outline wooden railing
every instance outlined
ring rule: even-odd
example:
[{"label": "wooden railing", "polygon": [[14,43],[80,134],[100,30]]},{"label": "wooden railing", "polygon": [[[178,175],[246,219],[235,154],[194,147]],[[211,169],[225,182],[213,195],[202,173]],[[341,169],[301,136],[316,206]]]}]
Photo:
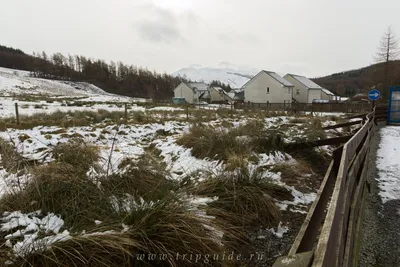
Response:
[{"label": "wooden railing", "polygon": [[370,142],[376,127],[376,115],[384,112],[375,109],[364,117],[364,123],[358,132],[340,148],[333,153],[333,157],[316,197],[296,238],[287,256],[279,257],[273,266],[278,267],[284,266],[293,267],[340,267],[357,266],[358,259],[360,227],[362,219],[364,200],[368,190],[366,179],[368,171],[368,158]]},{"label": "wooden railing", "polygon": [[371,110],[371,103],[361,103],[349,102],[339,103],[335,102],[329,103],[259,103],[239,102],[235,102],[235,109],[255,109],[275,111],[286,111],[309,112],[329,112],[352,113],[356,113],[367,112]]}]

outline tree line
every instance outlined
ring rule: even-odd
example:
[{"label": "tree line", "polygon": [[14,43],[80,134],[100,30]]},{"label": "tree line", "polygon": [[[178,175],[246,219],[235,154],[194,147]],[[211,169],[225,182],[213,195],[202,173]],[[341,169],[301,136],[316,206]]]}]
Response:
[{"label": "tree line", "polygon": [[108,92],[127,96],[157,99],[167,99],[173,97],[173,89],[185,79],[178,77],[174,77],[165,73],[162,74],[154,72],[132,65],[127,65],[120,62],[106,62],[103,60],[89,58],[77,55],[70,55],[66,56],[60,53],[48,55],[44,52],[29,55],[20,50],[0,45],[0,66],[2,67],[30,71],[33,77],[62,80],[75,81],[82,81],[91,83],[103,89]]},{"label": "tree line", "polygon": [[221,87],[224,91],[229,92],[232,90],[232,89],[229,84],[225,84],[217,80],[213,80],[210,85],[210,86]]}]

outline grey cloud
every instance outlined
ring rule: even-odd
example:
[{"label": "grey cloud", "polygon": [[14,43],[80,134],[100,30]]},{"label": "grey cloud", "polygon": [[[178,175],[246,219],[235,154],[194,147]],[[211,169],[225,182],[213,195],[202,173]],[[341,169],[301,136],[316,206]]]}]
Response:
[{"label": "grey cloud", "polygon": [[169,44],[184,39],[180,30],[178,23],[178,18],[174,13],[169,10],[151,5],[142,7],[142,11],[146,16],[141,20],[136,23],[135,26],[141,38],[148,41],[158,43],[165,43]]},{"label": "grey cloud", "polygon": [[182,39],[181,33],[180,32],[178,28],[171,25],[155,22],[148,21],[146,22],[141,23],[143,24],[138,25],[138,30],[141,37],[145,40],[158,43],[168,43],[168,44],[176,41]]}]

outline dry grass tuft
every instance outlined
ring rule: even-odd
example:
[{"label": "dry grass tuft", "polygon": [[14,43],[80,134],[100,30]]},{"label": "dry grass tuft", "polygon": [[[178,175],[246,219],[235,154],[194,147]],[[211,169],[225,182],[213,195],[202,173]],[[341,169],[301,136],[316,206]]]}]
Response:
[{"label": "dry grass tuft", "polygon": [[[274,198],[279,200],[292,199],[293,197],[288,190],[271,182],[268,178],[262,177],[262,172],[255,172],[249,173],[246,169],[232,173],[219,175],[205,180],[192,187],[193,193],[202,196],[213,197],[217,196],[219,199],[209,204],[211,208],[224,211],[228,216],[219,218],[232,224],[239,226],[255,224],[256,225],[271,226],[276,225],[280,220],[280,212],[274,202]],[[211,209],[210,211],[212,215],[220,215]],[[230,214],[235,214],[238,216],[229,216]]]},{"label": "dry grass tuft", "polygon": [[[132,210],[127,213],[123,221],[128,228],[123,231],[119,230],[114,233],[94,234],[74,237],[70,240],[53,244],[51,249],[30,255],[20,262],[18,266],[194,266],[222,266],[217,262],[208,262],[200,261],[196,263],[181,259],[183,254],[199,254],[203,255],[215,253],[221,253],[222,248],[219,243],[215,231],[208,227],[209,221],[198,216],[188,211],[184,203],[168,199],[155,203],[152,207]],[[157,255],[168,255],[168,257],[160,259]],[[182,256],[177,258],[177,253]]]},{"label": "dry grass tuft", "polygon": [[8,141],[6,141],[0,138],[0,153],[1,165],[10,173],[16,173],[28,167],[35,163],[34,161],[24,158],[17,150],[17,149],[14,144]]},{"label": "dry grass tuft", "polygon": [[74,166],[76,172],[84,175],[99,159],[99,151],[98,147],[88,144],[84,142],[80,139],[74,138],[76,139],[72,139],[67,143],[61,143],[54,147],[52,151],[54,158],[59,162],[68,165]]},{"label": "dry grass tuft", "polygon": [[234,155],[246,158],[252,156],[254,152],[262,153],[281,149],[283,146],[283,142],[278,132],[274,131],[266,130],[264,123],[256,120],[253,120],[246,124],[236,128],[224,129],[220,129],[202,125],[196,125],[192,127],[188,133],[184,134],[181,138],[177,140],[177,143],[188,148],[192,148],[192,155],[199,158],[208,158],[226,161]]}]

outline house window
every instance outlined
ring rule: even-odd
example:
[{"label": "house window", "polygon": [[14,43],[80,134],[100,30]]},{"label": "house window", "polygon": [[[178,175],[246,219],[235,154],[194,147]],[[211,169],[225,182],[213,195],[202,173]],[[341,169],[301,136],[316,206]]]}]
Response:
[{"label": "house window", "polygon": [[300,94],[300,90],[298,89],[296,89],[296,95],[299,95]]},{"label": "house window", "polygon": [[270,89],[271,88],[267,87],[266,93],[269,94],[270,90]]}]

